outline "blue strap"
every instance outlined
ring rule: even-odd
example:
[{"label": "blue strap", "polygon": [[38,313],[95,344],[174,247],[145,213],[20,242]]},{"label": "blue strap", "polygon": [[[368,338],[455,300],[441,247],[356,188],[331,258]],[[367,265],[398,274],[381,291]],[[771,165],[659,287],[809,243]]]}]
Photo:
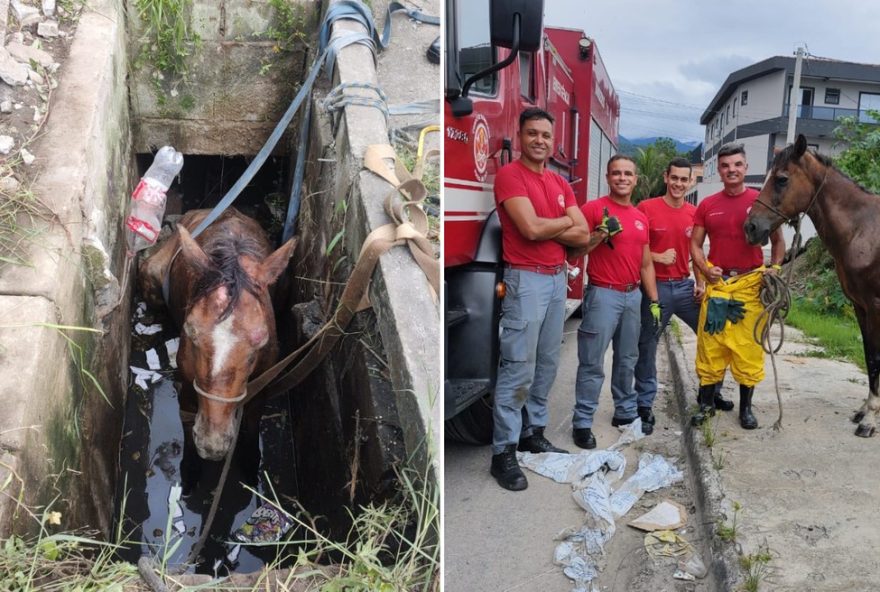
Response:
[{"label": "blue strap", "polygon": [[[348,45],[357,44],[365,45],[371,49],[375,61],[376,47],[386,48],[390,39],[391,25],[391,13],[404,9],[411,18],[428,22],[435,17],[427,17],[418,11],[407,9],[398,2],[392,2],[389,6],[383,33],[380,39],[368,7],[359,0],[340,0],[329,7],[319,32],[319,55],[293,101],[276,126],[264,145],[234,185],[191,234],[193,238],[197,237],[227,209],[250,182],[265,162],[295,115],[306,95],[310,93],[315,80],[322,67],[326,66],[328,77],[332,77],[338,52]],[[296,169],[301,179],[297,184],[295,176],[291,199],[294,210],[292,214],[289,208],[284,234],[292,234],[292,215],[295,219],[299,206],[299,195],[302,183],[300,159],[304,158],[304,151],[300,149]],[[330,40],[332,24],[339,19],[354,20],[365,27],[369,33],[348,32]],[[162,285],[164,300],[168,303],[170,293],[169,278],[170,264]],[[293,192],[297,197],[294,202]]]}]

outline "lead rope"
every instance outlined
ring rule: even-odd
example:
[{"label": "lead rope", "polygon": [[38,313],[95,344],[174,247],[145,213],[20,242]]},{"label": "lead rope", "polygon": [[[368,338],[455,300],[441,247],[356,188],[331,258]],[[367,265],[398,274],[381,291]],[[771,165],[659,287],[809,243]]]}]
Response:
[{"label": "lead rope", "polygon": [[[755,341],[761,345],[764,352],[770,355],[774,378],[774,384],[778,403],[779,415],[772,427],[777,431],[782,430],[783,409],[778,379],[778,373],[774,355],[781,349],[784,342],[784,321],[787,316],[791,306],[790,282],[793,271],[795,258],[800,249],[800,244],[802,239],[801,230],[802,213],[798,218],[795,227],[795,235],[789,253],[789,262],[785,271],[785,279],[777,274],[764,274],[759,297],[764,309],[760,314],[756,323],[753,334]],[[774,347],[771,336],[771,329],[774,324],[778,324],[780,331],[779,342]]]}]

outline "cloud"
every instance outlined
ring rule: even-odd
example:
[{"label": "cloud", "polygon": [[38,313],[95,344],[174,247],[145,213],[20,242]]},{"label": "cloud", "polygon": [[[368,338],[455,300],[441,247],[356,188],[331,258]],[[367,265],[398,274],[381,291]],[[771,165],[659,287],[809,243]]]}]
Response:
[{"label": "cloud", "polygon": [[730,73],[757,62],[754,58],[742,55],[717,55],[697,60],[691,60],[678,65],[677,70],[685,79],[706,83],[718,89]]}]

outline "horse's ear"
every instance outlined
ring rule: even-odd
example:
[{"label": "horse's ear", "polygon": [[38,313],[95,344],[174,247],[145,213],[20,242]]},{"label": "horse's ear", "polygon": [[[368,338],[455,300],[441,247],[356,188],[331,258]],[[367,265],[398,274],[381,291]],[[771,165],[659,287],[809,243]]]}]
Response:
[{"label": "horse's ear", "polygon": [[274,283],[287,266],[289,259],[293,253],[297,243],[297,238],[293,237],[269,256],[266,260],[262,262],[257,273],[256,281],[263,285],[268,286]]},{"label": "horse's ear", "polygon": [[803,134],[799,134],[796,140],[794,147],[794,153],[793,155],[795,159],[798,159],[805,154],[807,147],[807,140]]},{"label": "horse's ear", "polygon": [[211,260],[182,225],[177,225],[180,241],[181,255],[187,262],[201,271],[204,271],[214,266]]}]

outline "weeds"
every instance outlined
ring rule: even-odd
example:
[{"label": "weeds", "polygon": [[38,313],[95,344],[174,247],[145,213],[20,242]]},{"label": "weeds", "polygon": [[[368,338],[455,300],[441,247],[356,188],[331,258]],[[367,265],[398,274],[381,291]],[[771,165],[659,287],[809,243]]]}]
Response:
[{"label": "weeds", "polygon": [[719,447],[717,451],[713,450],[712,457],[712,463],[713,467],[716,471],[720,471],[724,466],[724,461],[725,455],[724,450]]},{"label": "weeds", "polygon": [[746,572],[746,577],[742,589],[745,592],[758,592],[762,582],[766,582],[772,574],[773,568],[769,565],[772,560],[772,555],[766,542],[766,540],[758,549],[756,553],[751,554],[740,557],[740,562],[741,566]]},{"label": "weeds", "polygon": [[703,422],[700,427],[704,443],[707,448],[711,449],[717,441],[717,424],[718,420],[717,417]]},{"label": "weeds", "polygon": [[741,504],[735,501],[733,504],[733,517],[730,525],[725,524],[720,518],[716,526],[716,534],[723,542],[735,542],[737,537],[737,521],[738,515],[742,508]]},{"label": "weeds", "polygon": [[145,27],[143,44],[135,66],[139,68],[148,64],[160,71],[180,77],[184,77],[187,72],[186,58],[190,55],[190,46],[198,48],[201,41],[198,35],[190,31],[187,25],[188,21],[187,15],[191,10],[192,0],[135,0],[138,14]]}]

